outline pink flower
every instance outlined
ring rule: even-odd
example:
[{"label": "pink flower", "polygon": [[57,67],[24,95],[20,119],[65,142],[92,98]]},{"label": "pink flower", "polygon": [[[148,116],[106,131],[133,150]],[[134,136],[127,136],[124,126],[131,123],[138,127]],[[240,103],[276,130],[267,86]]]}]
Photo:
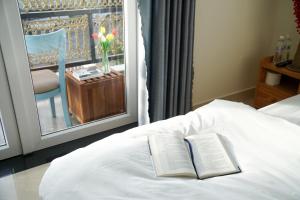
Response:
[{"label": "pink flower", "polygon": [[93,33],[92,36],[92,37],[94,40],[98,40],[99,38],[99,37],[97,33]]},{"label": "pink flower", "polygon": [[112,33],[115,37],[117,35],[117,31],[114,27],[112,30]]}]

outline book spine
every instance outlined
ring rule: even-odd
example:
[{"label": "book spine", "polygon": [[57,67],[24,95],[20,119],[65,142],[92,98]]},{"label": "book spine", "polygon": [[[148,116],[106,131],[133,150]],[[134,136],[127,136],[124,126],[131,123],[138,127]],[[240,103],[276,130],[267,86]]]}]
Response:
[{"label": "book spine", "polygon": [[195,165],[193,152],[191,143],[186,139],[183,140],[188,144],[189,148],[189,150],[192,162],[195,172],[197,176],[197,179],[201,179],[200,178],[198,175],[197,170]]}]

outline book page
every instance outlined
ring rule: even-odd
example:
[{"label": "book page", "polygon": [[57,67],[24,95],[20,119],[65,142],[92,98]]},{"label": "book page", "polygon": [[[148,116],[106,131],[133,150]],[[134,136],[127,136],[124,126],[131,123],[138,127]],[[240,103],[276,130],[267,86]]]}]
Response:
[{"label": "book page", "polygon": [[189,152],[185,143],[182,137],[175,135],[170,135],[164,134],[166,135],[160,134],[162,135],[155,135],[149,136],[149,143],[153,161],[157,176],[186,176],[197,177],[196,173],[191,160]]},{"label": "book page", "polygon": [[189,136],[186,138],[191,144],[195,167],[199,178],[202,179],[211,177],[216,176],[229,174],[239,172],[240,170],[236,164],[231,158],[232,158],[228,153],[217,134],[213,133],[208,134],[200,134]]}]

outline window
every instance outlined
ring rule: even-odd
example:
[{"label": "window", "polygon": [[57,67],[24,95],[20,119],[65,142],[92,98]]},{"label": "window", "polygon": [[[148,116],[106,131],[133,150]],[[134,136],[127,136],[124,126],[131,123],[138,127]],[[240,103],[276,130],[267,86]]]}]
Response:
[{"label": "window", "polygon": [[[137,59],[136,42],[137,0],[120,0],[116,1],[108,0],[94,1],[74,0],[60,0],[56,1],[50,0],[20,0],[16,1],[0,1],[0,21],[4,34],[0,34],[1,48],[5,50],[3,54],[12,96],[15,106],[15,113],[18,119],[18,125],[23,152],[26,154],[37,150],[69,141],[135,122],[137,121],[137,72],[136,63]],[[91,118],[81,118],[76,111],[76,107],[80,102],[75,93],[68,93],[68,76],[72,71],[83,67],[96,65],[97,69],[102,67],[102,54],[97,56],[97,50],[91,47],[93,41],[90,37],[95,28],[93,22],[88,28],[88,38],[90,53],[90,58],[85,61],[68,60],[64,52],[64,60],[68,63],[59,69],[53,57],[57,57],[57,50],[63,48],[55,47],[58,43],[68,47],[68,41],[76,43],[76,33],[71,33],[72,39],[67,38],[66,30],[51,29],[40,33],[35,33],[36,37],[29,32],[25,33],[24,21],[50,19],[63,19],[86,15],[93,17],[90,13],[95,11],[94,17],[101,16],[105,14],[113,13],[107,16],[106,20],[113,19],[112,15],[118,13],[122,15],[118,30],[119,41],[125,45],[110,49],[109,58],[112,73],[86,81],[86,93],[80,96],[89,100],[93,98],[93,102],[81,101],[84,105],[79,113]],[[51,111],[52,99],[38,99],[33,82],[33,73],[39,70],[48,70],[55,74],[58,78],[66,82],[67,92],[58,94],[54,100],[56,115]],[[43,54],[47,63],[39,61],[34,65],[34,61],[28,62],[35,52]],[[110,79],[118,80],[118,83],[109,81],[105,84],[89,86],[96,81]],[[63,94],[73,101],[63,107],[61,102]],[[72,122],[71,126],[66,125],[66,120],[63,116],[69,116]],[[46,47],[44,42],[49,43],[51,48]],[[106,33],[110,33],[109,27],[106,27]],[[94,61],[92,51],[96,52]],[[48,23],[41,23],[37,28]],[[33,51],[32,47],[42,52]],[[103,6],[98,8],[96,2]],[[74,7],[80,4],[84,7]],[[96,115],[102,112],[106,115]],[[8,142],[13,140],[8,137]],[[43,55],[36,58],[41,59]],[[79,38],[83,35],[79,33]],[[78,14],[79,10],[83,12]],[[48,79],[39,79],[43,81]]]},{"label": "window", "polygon": [[[43,50],[38,53],[31,53],[28,49],[30,44],[25,41],[27,46],[29,66],[30,68],[42,134],[43,135],[67,128],[96,120],[102,119],[124,113],[126,113],[125,104],[125,78],[124,25],[123,0],[19,0],[19,6],[23,31],[24,35],[41,35],[58,31],[64,28],[66,37],[65,46],[66,51],[64,56],[65,68],[65,80],[61,81],[61,72],[58,65],[59,49],[55,48],[50,51]],[[86,87],[80,79],[80,83],[72,78],[77,78],[87,69],[98,69],[105,74],[103,64],[102,48],[92,36],[95,33],[99,33],[101,28],[103,36],[108,36],[108,33],[114,33],[114,38],[111,43],[105,61],[109,63],[110,68],[114,70],[112,78],[108,77],[111,82],[107,83],[98,76],[87,78]],[[67,89],[54,96],[48,96],[51,91],[55,92],[55,87],[46,90],[42,87],[36,86],[46,84],[51,88],[51,84],[55,84],[55,79],[60,81],[56,85],[61,89],[61,85],[66,85]],[[41,43],[50,43],[44,40],[34,46],[40,46]],[[49,78],[49,81],[42,81],[40,77]],[[51,70],[52,76],[51,78],[49,72],[44,70]],[[62,93],[66,94],[65,99]]]},{"label": "window", "polygon": [[[19,4],[24,35],[34,35],[52,32],[64,27],[67,32],[67,42],[66,46],[67,50],[66,54],[66,68],[91,63],[98,63],[101,59],[101,53],[95,44],[91,37],[93,32],[98,32],[100,26],[104,26],[108,31],[115,27],[118,33],[113,43],[109,56],[112,65],[124,64],[124,54],[123,7],[123,0],[45,0],[19,0]],[[32,70],[43,68],[55,69],[56,61],[56,52],[48,52],[43,55],[29,55],[30,66]]]}]

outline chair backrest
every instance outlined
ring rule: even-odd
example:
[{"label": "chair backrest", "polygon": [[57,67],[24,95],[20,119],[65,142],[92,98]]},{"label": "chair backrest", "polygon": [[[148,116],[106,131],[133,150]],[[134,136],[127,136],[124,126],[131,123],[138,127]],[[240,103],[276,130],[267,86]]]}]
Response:
[{"label": "chair backrest", "polygon": [[58,53],[58,61],[59,81],[61,89],[65,90],[65,63],[66,41],[66,32],[63,28],[59,30],[54,32],[44,34],[36,35],[25,35],[25,40],[28,54],[41,54],[49,52],[57,51]]}]

